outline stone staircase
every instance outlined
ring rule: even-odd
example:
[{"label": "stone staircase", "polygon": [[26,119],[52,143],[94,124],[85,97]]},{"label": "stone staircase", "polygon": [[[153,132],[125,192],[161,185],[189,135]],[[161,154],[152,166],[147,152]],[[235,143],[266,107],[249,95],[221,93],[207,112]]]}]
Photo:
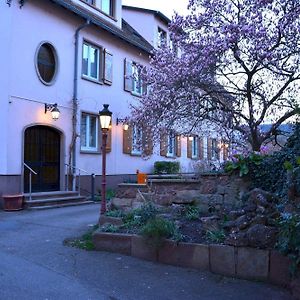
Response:
[{"label": "stone staircase", "polygon": [[29,194],[24,194],[24,204],[25,208],[30,209],[44,209],[64,207],[71,206],[90,204],[95,203],[89,200],[84,196],[79,196],[78,192],[68,191],[56,191],[54,192],[48,192],[32,193],[30,201]]}]

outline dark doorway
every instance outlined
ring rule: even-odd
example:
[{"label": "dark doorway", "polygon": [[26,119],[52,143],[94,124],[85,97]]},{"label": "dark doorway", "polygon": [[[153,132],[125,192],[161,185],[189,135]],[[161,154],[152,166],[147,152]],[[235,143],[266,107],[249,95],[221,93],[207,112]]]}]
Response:
[{"label": "dark doorway", "polygon": [[[32,192],[56,191],[59,190],[60,184],[60,133],[55,129],[45,126],[34,126],[25,130],[24,155],[24,162],[38,174],[36,175],[32,174]],[[29,170],[24,167],[24,191],[29,192]]]}]

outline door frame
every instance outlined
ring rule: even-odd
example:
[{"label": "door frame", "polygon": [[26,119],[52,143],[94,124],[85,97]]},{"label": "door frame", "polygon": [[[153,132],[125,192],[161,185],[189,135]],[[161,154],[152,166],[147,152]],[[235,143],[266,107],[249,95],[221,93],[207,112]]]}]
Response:
[{"label": "door frame", "polygon": [[24,127],[22,131],[22,141],[21,162],[21,190],[24,194],[24,171],[25,167],[23,163],[24,163],[25,140],[25,132],[27,128],[38,126],[42,126],[51,128],[57,131],[60,136],[60,158],[59,175],[60,173],[59,180],[59,190],[64,190],[65,184],[65,133],[58,127],[51,124],[43,123],[33,123]]}]

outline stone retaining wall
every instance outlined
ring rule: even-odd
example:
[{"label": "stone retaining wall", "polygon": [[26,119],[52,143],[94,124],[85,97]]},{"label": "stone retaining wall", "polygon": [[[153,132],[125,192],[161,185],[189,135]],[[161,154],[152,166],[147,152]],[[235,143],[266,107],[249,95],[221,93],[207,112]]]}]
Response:
[{"label": "stone retaining wall", "polygon": [[[231,246],[214,244],[210,245],[189,243],[179,243],[169,240],[165,240],[160,248],[153,246],[142,237],[137,235],[112,233],[104,233],[99,231],[94,233],[93,240],[96,250],[114,252],[132,256],[138,258],[156,262],[208,271],[227,276],[251,280],[256,280],[268,282],[285,287],[289,287],[291,282],[289,275],[289,259],[283,256],[276,251],[272,250],[265,250],[243,247],[235,247]],[[300,299],[300,294],[298,294],[300,284],[299,280],[293,282],[291,286],[295,286],[295,293],[296,299]]]},{"label": "stone retaining wall", "polygon": [[119,184],[116,194],[116,199],[122,199],[125,203],[128,198],[133,203],[139,190],[147,196],[147,193],[151,195],[153,201],[160,205],[169,205],[173,203],[178,204],[185,204],[195,202],[204,212],[212,206],[216,207],[224,205],[238,206],[239,205],[244,194],[249,191],[249,183],[238,177],[234,177],[226,175],[204,175],[196,180],[186,179],[155,179],[149,180],[148,185],[128,184]]}]

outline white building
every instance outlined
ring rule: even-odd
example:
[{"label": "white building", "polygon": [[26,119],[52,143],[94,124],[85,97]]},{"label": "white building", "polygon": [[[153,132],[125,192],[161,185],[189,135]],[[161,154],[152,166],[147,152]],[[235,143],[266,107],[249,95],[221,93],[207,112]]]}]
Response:
[{"label": "white building", "polygon": [[[135,128],[125,132],[121,123],[117,124],[117,118],[122,119],[130,113],[129,104],[143,94],[143,87],[129,75],[133,73],[139,74],[139,67],[148,65],[152,46],[158,47],[161,39],[168,39],[167,26],[169,19],[159,12],[150,10],[122,6],[121,0],[27,0],[0,1],[0,34],[2,43],[0,61],[3,70],[0,82],[0,99],[1,103],[0,116],[0,136],[2,143],[0,150],[0,194],[28,192],[29,188],[29,167],[38,174],[32,177],[32,192],[64,190],[66,185],[66,165],[71,165],[89,178],[92,173],[101,175],[101,131],[99,127],[98,115],[104,104],[109,104],[109,108],[113,113],[112,127],[110,132],[107,159],[108,185],[115,185],[138,171],[152,173],[154,162],[163,159],[179,161],[183,172],[191,171],[192,159],[217,157],[218,153],[204,146],[202,139],[191,141],[183,137],[170,137],[165,142],[167,149],[155,150],[148,160],[143,159],[136,141],[141,132]],[[53,120],[50,110],[54,108],[53,103],[60,112],[59,120]],[[216,141],[208,140],[216,149]],[[96,181],[99,186],[100,181],[98,176]]]}]

